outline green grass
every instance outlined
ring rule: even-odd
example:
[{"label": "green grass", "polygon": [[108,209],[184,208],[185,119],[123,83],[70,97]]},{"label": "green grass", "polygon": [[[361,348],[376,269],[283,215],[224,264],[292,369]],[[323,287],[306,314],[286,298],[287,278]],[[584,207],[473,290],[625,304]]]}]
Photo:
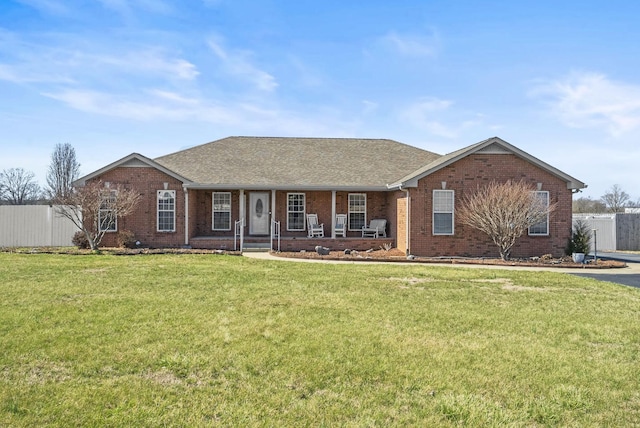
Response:
[{"label": "green grass", "polygon": [[109,255],[31,255],[2,253],[0,263],[0,426],[491,426],[628,426],[640,424],[640,290],[557,273],[489,270],[406,265],[345,265],[262,261],[230,256],[194,255],[113,256]]}]

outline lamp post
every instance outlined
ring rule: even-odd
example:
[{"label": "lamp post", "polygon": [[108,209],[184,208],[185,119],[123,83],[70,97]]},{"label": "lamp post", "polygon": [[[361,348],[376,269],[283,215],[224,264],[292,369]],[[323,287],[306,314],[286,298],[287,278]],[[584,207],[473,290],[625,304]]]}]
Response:
[{"label": "lamp post", "polygon": [[592,229],[594,244],[594,264],[597,264],[597,231],[596,229]]}]

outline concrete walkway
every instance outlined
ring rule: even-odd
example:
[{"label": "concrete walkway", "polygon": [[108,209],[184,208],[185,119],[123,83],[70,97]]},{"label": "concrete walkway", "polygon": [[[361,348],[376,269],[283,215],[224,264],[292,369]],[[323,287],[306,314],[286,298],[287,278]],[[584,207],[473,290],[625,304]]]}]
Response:
[{"label": "concrete walkway", "polygon": [[588,264],[583,268],[564,268],[550,267],[516,266],[488,265],[457,263],[459,264],[445,263],[417,262],[413,263],[409,262],[387,262],[360,260],[328,260],[316,259],[290,258],[275,256],[267,252],[244,252],[243,256],[256,259],[292,262],[321,263],[352,264],[360,264],[365,263],[374,264],[387,263],[401,265],[413,264],[423,266],[432,266],[455,267],[512,270],[546,271],[576,274],[592,273],[599,275],[640,275],[640,263],[627,262],[628,266],[624,268],[604,269],[590,268]]}]

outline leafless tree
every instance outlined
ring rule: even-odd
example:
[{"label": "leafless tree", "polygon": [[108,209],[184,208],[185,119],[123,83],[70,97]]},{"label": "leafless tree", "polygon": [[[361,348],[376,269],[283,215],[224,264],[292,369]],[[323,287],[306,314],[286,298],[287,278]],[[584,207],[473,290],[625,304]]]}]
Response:
[{"label": "leafless tree", "polygon": [[11,168],[0,173],[0,199],[12,205],[23,205],[38,200],[41,195],[41,190],[39,185],[34,180],[35,176],[32,172],[26,171],[21,168]]},{"label": "leafless tree", "polygon": [[83,187],[77,188],[66,196],[58,196],[52,201],[56,206],[57,213],[73,222],[85,235],[92,250],[97,251],[106,231],[115,230],[118,218],[125,217],[133,212],[141,199],[140,194],[119,184],[112,184],[108,187],[101,181],[87,182]]},{"label": "leafless tree", "polygon": [[49,166],[46,179],[48,187],[47,192],[49,198],[53,199],[57,197],[65,198],[73,191],[72,182],[78,178],[80,165],[77,161],[74,148],[68,143],[63,144],[57,144],[51,156],[51,162]]},{"label": "leafless tree", "polygon": [[461,208],[457,212],[458,219],[463,223],[481,231],[487,234],[498,247],[500,256],[504,260],[509,260],[511,250],[516,241],[529,227],[541,222],[555,209],[556,204],[551,204],[537,197],[534,189],[524,182],[514,182],[508,181],[503,183],[493,182],[484,187],[480,188],[474,193],[464,198]]},{"label": "leafless tree", "polygon": [[629,196],[618,184],[614,184],[601,198],[601,200],[607,207],[610,212],[614,213],[624,211],[624,208],[630,200]]},{"label": "leafless tree", "polygon": [[604,203],[598,200],[594,200],[589,197],[581,197],[573,200],[573,213],[603,213],[607,211],[607,207]]}]

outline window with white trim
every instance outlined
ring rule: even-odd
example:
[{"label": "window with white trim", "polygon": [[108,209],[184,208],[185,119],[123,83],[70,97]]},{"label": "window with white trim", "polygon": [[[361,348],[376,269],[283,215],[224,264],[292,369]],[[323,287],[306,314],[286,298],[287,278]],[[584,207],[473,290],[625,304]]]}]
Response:
[{"label": "window with white trim", "polygon": [[[548,212],[544,219],[540,222],[530,226],[528,230],[528,234],[532,236],[549,236],[549,217]],[[541,200],[545,207],[548,208],[549,206],[549,191],[535,191],[534,193],[537,198]]]},{"label": "window with white trim", "polygon": [[231,230],[231,192],[213,192],[213,201],[212,230]]},{"label": "window with white trim", "polygon": [[159,190],[157,193],[157,232],[175,232],[175,200],[176,194],[175,190]]},{"label": "window with white trim", "polygon": [[287,231],[305,231],[305,193],[287,193]]},{"label": "window with white trim", "polygon": [[366,224],[366,194],[362,193],[350,193],[348,196],[348,227],[350,231],[357,230],[361,230]]},{"label": "window with white trim", "polygon": [[433,190],[433,222],[432,220],[433,235],[454,235],[454,190]]},{"label": "window with white trim", "polygon": [[101,193],[101,203],[99,209],[98,216],[99,232],[113,232],[117,231],[117,216],[115,211],[115,207],[117,194],[115,190],[106,190]]}]

